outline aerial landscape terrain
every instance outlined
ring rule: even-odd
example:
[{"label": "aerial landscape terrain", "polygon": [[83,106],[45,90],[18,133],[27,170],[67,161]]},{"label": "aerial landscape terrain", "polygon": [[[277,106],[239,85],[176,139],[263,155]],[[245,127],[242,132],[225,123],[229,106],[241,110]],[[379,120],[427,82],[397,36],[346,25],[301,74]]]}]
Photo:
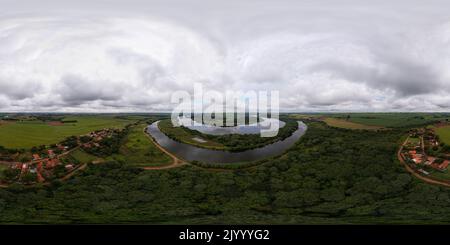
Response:
[{"label": "aerial landscape terrain", "polygon": [[[410,225],[449,225],[450,218],[450,1],[442,0],[129,0],[0,0],[0,234],[10,234],[15,242],[24,237],[38,240],[64,242],[75,237],[91,242],[75,229],[84,229],[100,237],[124,243],[140,235],[153,242],[158,236],[169,243],[182,233],[209,234],[231,230],[242,235],[235,241],[246,240],[265,228],[274,242],[281,244],[280,238],[311,236],[318,239],[354,238],[355,234],[371,240],[396,231],[396,225],[405,225],[398,230],[409,233],[400,238],[446,238],[446,233],[433,226],[411,232]],[[22,226],[41,231],[34,235]],[[138,235],[126,237],[126,229]],[[19,236],[2,229],[18,230]],[[55,233],[66,237],[53,239]],[[344,233],[354,228],[360,231]]]},{"label": "aerial landscape terrain", "polygon": [[[163,122],[170,116],[166,114],[32,114],[3,113],[1,117],[0,136],[2,143],[0,155],[1,159],[0,219],[2,223],[155,223],[159,224],[254,223],[288,224],[305,223],[313,224],[332,223],[446,223],[450,218],[449,211],[450,196],[449,149],[450,113],[354,113],[346,114],[298,113],[282,114],[280,121],[301,121],[308,126],[303,136],[281,154],[252,162],[217,163],[185,160],[160,146],[146,129],[156,121]],[[179,132],[170,135],[181,142],[205,149],[195,141],[190,144],[191,139],[207,137],[204,133],[183,127],[174,128],[170,125],[159,125],[162,131]],[[227,140],[211,137],[215,151],[240,152],[225,148]],[[245,136],[237,134],[232,141],[237,145],[247,140]],[[258,148],[274,144],[269,140],[257,143]],[[16,135],[8,128],[27,133]],[[246,153],[251,146],[239,151]]]}]

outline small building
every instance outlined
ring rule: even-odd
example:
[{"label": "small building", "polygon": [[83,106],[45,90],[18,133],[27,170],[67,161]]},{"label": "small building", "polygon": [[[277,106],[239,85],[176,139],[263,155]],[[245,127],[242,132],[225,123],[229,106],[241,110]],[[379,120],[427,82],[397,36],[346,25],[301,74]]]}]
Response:
[{"label": "small building", "polygon": [[37,178],[38,182],[41,182],[39,183],[45,182],[45,178],[41,175],[40,171],[37,171]]},{"label": "small building", "polygon": [[56,157],[55,156],[55,155],[54,151],[50,149],[49,151],[48,149],[48,154],[50,158]]},{"label": "small building", "polygon": [[441,170],[443,170],[447,169],[450,163],[450,161],[446,160],[437,167]]},{"label": "small building", "polygon": [[50,169],[56,167],[58,164],[59,166],[59,160],[57,159],[49,159],[46,163],[45,167],[48,169]]},{"label": "small building", "polygon": [[28,164],[27,163],[23,163],[21,167],[21,172],[22,174],[27,172],[28,170]]},{"label": "small building", "polygon": [[420,169],[417,171],[425,175],[429,175],[430,173],[422,169]]},{"label": "small building", "polygon": [[429,157],[431,156],[427,157],[425,164],[426,165],[430,165],[434,163],[436,159],[435,157]]},{"label": "small building", "polygon": [[34,161],[38,161],[37,160],[41,159],[41,158],[39,154],[33,154],[32,156]]}]

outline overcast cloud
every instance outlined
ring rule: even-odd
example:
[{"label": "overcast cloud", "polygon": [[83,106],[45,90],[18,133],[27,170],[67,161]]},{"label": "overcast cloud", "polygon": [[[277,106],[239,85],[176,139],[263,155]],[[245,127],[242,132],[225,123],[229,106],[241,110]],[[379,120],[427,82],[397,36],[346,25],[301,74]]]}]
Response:
[{"label": "overcast cloud", "polygon": [[282,111],[450,111],[450,1],[392,1],[276,0],[229,0],[225,1],[205,0],[154,1],[150,0],[74,0],[70,1],[44,0],[0,0],[0,111],[112,111],[167,111],[171,109],[170,96],[174,90],[193,90],[193,83],[200,82],[206,87],[222,91],[227,89],[244,90],[280,90]]}]

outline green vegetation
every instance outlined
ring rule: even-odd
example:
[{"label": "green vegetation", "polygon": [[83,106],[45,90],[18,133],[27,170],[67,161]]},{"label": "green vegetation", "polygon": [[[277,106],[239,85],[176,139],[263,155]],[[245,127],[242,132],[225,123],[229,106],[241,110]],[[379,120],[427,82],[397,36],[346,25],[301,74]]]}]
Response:
[{"label": "green vegetation", "polygon": [[[339,224],[358,223],[447,224],[450,219],[450,189],[427,184],[411,176],[397,160],[396,153],[408,130],[404,128],[394,128],[390,130],[372,131],[366,130],[360,131],[331,127],[322,122],[307,122],[308,129],[302,138],[282,156],[265,160],[263,164],[244,169],[231,169],[224,171],[205,169],[189,165],[168,170],[147,171],[133,167],[134,157],[145,158],[143,145],[154,147],[142,131],[144,125],[131,127],[118,152],[124,157],[114,157],[101,164],[89,164],[87,168],[66,182],[54,181],[51,185],[26,187],[16,184],[0,190],[0,223],[112,223],[233,224]],[[72,156],[82,158],[84,153],[74,151]],[[163,154],[155,151],[154,159]]]},{"label": "green vegetation", "polygon": [[439,137],[439,139],[443,142],[448,145],[450,145],[450,126],[445,126],[443,127],[439,127],[435,128],[436,132],[436,133]]},{"label": "green vegetation", "polygon": [[[194,130],[189,130],[184,127],[173,127],[172,123],[170,119],[162,120],[158,123],[159,129],[169,137],[177,141],[193,145],[200,147],[212,149],[224,150],[225,146],[217,142],[210,140],[208,140],[204,137],[198,132],[198,134],[193,134]],[[199,137],[206,142],[200,142],[195,140],[196,137]]]},{"label": "green vegetation", "polygon": [[3,171],[8,169],[9,167],[5,165],[1,164],[0,165],[0,178],[4,177],[3,176]]},{"label": "green vegetation", "polygon": [[76,115],[64,117],[64,121],[77,121],[72,123],[64,123],[61,125],[52,125],[46,122],[37,120],[28,120],[8,122],[0,125],[0,145],[9,148],[30,148],[34,146],[47,145],[57,143],[70,136],[78,136],[93,131],[105,128],[121,128],[134,121],[127,119],[117,118],[113,116],[101,115]]},{"label": "green vegetation", "polygon": [[83,172],[67,182],[57,183],[47,187],[26,188],[16,185],[6,189],[0,189],[0,222],[5,223],[170,223],[185,224],[208,223],[229,223],[293,224],[306,223],[447,223],[450,218],[450,190],[426,184],[411,177],[397,161],[395,157],[399,141],[406,131],[392,130],[376,132],[330,128],[321,123],[309,123],[306,135],[282,157],[273,159],[262,165],[233,171],[210,171],[188,166],[164,171],[144,171],[114,162],[90,166]]},{"label": "green vegetation", "polygon": [[350,129],[369,130],[379,130],[383,128],[379,126],[364,125],[366,124],[356,123],[351,121],[343,120],[345,119],[329,118],[325,118],[324,121],[330,126],[334,127]]},{"label": "green vegetation", "polygon": [[431,123],[443,120],[444,121],[450,119],[450,114],[436,113],[352,113],[348,114],[331,114],[326,116],[328,116],[340,119],[345,119],[356,123],[368,125],[393,128],[408,127],[413,127],[422,126]]},{"label": "green vegetation", "polygon": [[408,139],[408,143],[414,144],[415,145],[420,143],[420,138],[416,137],[411,137]]},{"label": "green vegetation", "polygon": [[89,154],[84,151],[80,149],[77,149],[75,150],[68,155],[77,161],[81,163],[89,163],[94,161],[101,160],[101,159],[93,155]]},{"label": "green vegetation", "polygon": [[169,164],[171,161],[170,157],[163,153],[156,147],[151,139],[143,130],[148,126],[145,124],[140,124],[130,128],[129,132],[119,150],[119,153],[112,156],[107,159],[114,160],[123,162],[131,166],[141,167],[150,166],[160,166]]},{"label": "green vegetation", "polygon": [[[89,145],[88,147],[82,146],[83,150],[92,155],[100,157],[106,157],[118,153],[121,146],[122,146],[123,140],[128,134],[130,129],[131,125],[127,125],[124,129],[120,130],[119,129],[102,131],[104,134],[106,131],[106,135],[102,136],[96,141],[94,138],[95,144]],[[90,140],[87,137],[86,140]],[[80,139],[83,141],[83,138]]]}]

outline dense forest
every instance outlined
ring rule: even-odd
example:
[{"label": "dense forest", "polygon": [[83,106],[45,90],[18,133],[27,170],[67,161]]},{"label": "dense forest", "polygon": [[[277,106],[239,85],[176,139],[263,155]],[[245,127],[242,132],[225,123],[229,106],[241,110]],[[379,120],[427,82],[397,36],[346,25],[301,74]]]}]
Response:
[{"label": "dense forest", "polygon": [[376,132],[329,128],[322,123],[310,122],[305,136],[283,156],[264,164],[247,169],[220,171],[189,166],[163,171],[147,171],[129,167],[125,163],[114,162],[98,165],[91,165],[79,175],[64,183],[57,181],[48,186],[28,187],[14,185],[7,189],[0,189],[0,222],[5,223],[213,223],[309,224],[320,223],[437,223],[450,221],[450,190],[420,182],[407,173],[397,161],[395,154],[404,131],[399,129]]}]

